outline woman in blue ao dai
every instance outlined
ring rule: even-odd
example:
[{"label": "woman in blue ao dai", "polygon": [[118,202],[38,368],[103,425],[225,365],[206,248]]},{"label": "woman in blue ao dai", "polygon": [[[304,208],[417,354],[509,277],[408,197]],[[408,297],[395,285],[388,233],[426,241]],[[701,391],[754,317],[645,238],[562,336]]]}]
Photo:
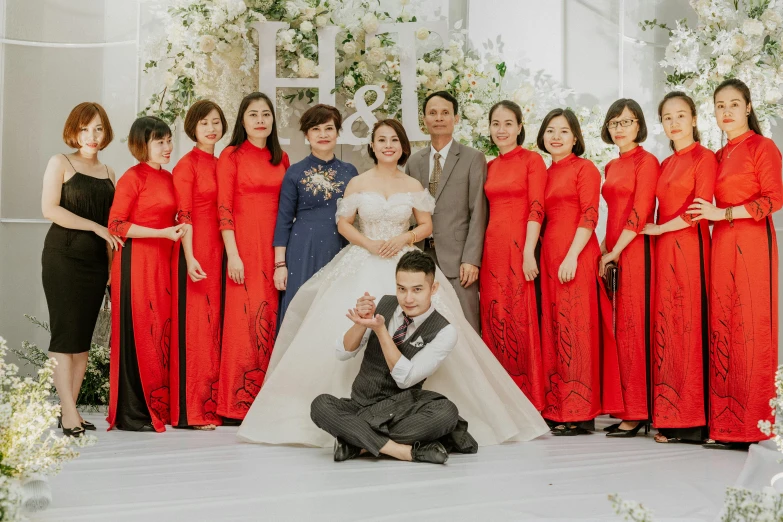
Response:
[{"label": "woman in blue ao dai", "polygon": [[335,215],[338,202],[351,179],[359,173],[354,166],[336,158],[334,153],[343,118],[335,107],[319,104],[306,111],[300,119],[300,129],[307,138],[311,147],[311,154],[288,169],[283,180],[273,244],[275,248],[275,263],[274,282],[277,289],[282,292],[278,318],[278,327],[282,323],[288,306],[298,290],[309,278],[329,262],[347,243],[337,231]]}]

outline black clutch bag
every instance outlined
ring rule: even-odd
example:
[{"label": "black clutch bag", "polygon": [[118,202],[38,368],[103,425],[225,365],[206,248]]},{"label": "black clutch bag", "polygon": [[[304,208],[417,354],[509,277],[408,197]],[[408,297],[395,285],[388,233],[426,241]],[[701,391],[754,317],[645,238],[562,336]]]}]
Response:
[{"label": "black clutch bag", "polygon": [[605,267],[603,278],[605,288],[610,299],[614,299],[614,295],[617,291],[619,286],[619,267],[616,262],[609,262]]}]

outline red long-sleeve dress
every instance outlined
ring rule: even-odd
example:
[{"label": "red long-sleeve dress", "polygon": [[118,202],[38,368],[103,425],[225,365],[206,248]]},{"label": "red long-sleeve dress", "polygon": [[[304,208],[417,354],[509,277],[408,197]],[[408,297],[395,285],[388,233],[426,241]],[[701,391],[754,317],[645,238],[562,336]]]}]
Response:
[{"label": "red long-sleeve dress", "polygon": [[[549,167],[544,202],[546,223],[542,244],[540,269],[542,300],[542,354],[545,394],[545,405],[542,415],[545,419],[558,422],[578,422],[591,421],[602,412],[601,365],[601,318],[597,272],[600,249],[594,230],[597,223],[601,175],[593,163],[572,154]],[[559,282],[558,271],[574,239],[578,227],[591,230],[591,237],[579,255],[575,279],[563,285]]]},{"label": "red long-sleeve dress", "polygon": [[772,140],[750,131],[731,140],[717,154],[719,164],[715,187],[715,197],[718,208],[743,205],[753,218],[733,220],[733,228],[725,219],[715,223],[713,231],[710,309],[710,438],[727,442],[751,442],[766,439],[757,426],[759,420],[774,421],[769,403],[776,393],[774,381],[778,357],[777,265],[778,255],[775,230],[771,214],[783,206],[783,183],[781,179],[781,154]]},{"label": "red long-sleeve dress", "polygon": [[171,287],[171,261],[174,244],[171,240],[162,238],[126,238],[131,225],[160,229],[175,226],[176,198],[171,174],[162,168],[157,170],[142,162],[127,171],[118,181],[109,218],[109,232],[125,239],[125,245],[114,255],[111,278],[112,284],[112,321],[110,367],[110,401],[107,420],[109,427],[135,431],[150,423],[157,432],[165,431],[165,424],[169,423],[169,358],[172,298]]},{"label": "red long-sleeve dress", "polygon": [[221,421],[217,414],[217,398],[220,361],[221,307],[221,282],[223,243],[218,227],[217,206],[217,157],[196,147],[180,159],[173,170],[173,181],[177,197],[177,222],[192,225],[192,245],[194,257],[208,277],[198,282],[193,282],[188,275],[184,250],[179,243],[172,260],[172,291],[177,298],[172,309],[172,342],[170,373],[171,407],[171,424],[180,427],[211,424],[220,425]]},{"label": "red long-sleeve dress", "polygon": [[639,145],[629,151],[621,154],[606,165],[602,194],[607,204],[608,212],[605,243],[607,251],[612,251],[623,231],[629,230],[638,234],[623,250],[618,260],[619,283],[616,295],[615,337],[618,355],[623,398],[624,410],[615,414],[619,418],[626,420],[644,420],[648,418],[648,382],[649,360],[652,336],[652,318],[653,258],[651,237],[640,233],[646,224],[654,222],[655,192],[660,169],[658,159]]},{"label": "red long-sleeve dress", "polygon": [[547,176],[545,164],[540,154],[519,147],[489,162],[484,190],[489,202],[489,221],[486,231],[480,275],[482,338],[515,382],[539,411],[544,408],[543,378],[541,362],[541,349],[535,287],[533,281],[526,281],[522,268],[528,221],[542,223],[544,218],[544,193]]},{"label": "red long-sleeve dress", "polygon": [[285,172],[289,165],[288,155],[284,154],[281,164],[272,165],[269,148],[258,148],[248,140],[238,147],[229,146],[221,153],[217,168],[219,230],[234,230],[238,252],[244,266],[245,283],[239,286],[224,275],[225,295],[217,414],[232,419],[243,419],[262,385],[275,340],[279,294],[274,285],[274,261],[273,238],[277,215],[280,190]]}]

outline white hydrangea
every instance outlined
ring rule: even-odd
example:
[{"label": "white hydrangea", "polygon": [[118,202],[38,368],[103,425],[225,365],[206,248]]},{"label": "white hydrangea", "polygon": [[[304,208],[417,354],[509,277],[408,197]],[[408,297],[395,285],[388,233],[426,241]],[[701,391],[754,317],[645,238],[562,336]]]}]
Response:
[{"label": "white hydrangea", "polygon": [[307,34],[311,32],[314,28],[313,24],[309,21],[305,21],[300,24],[299,29],[301,32]]},{"label": "white hydrangea", "polygon": [[367,47],[371,49],[377,47],[381,47],[381,39],[376,36],[371,38],[370,38],[367,43]]},{"label": "white hydrangea", "polygon": [[343,50],[346,54],[350,56],[354,55],[357,51],[357,47],[356,43],[352,41],[347,41],[343,46]]},{"label": "white hydrangea", "polygon": [[376,66],[379,65],[386,60],[386,52],[383,48],[379,47],[374,47],[367,52],[365,56],[369,63]]},{"label": "white hydrangea", "polygon": [[768,9],[762,14],[761,19],[766,29],[770,32],[774,32],[778,30],[783,24],[783,18],[777,10],[773,9]]},{"label": "white hydrangea", "polygon": [[325,15],[320,15],[315,18],[315,23],[318,28],[323,27],[327,25],[329,21],[329,17]]},{"label": "white hydrangea", "polygon": [[716,60],[716,69],[718,73],[725,76],[731,71],[736,62],[733,56],[728,54],[724,54]]},{"label": "white hydrangea", "polygon": [[356,86],[356,82],[355,78],[351,75],[346,75],[343,80],[343,84],[346,88],[351,89],[355,87]]}]

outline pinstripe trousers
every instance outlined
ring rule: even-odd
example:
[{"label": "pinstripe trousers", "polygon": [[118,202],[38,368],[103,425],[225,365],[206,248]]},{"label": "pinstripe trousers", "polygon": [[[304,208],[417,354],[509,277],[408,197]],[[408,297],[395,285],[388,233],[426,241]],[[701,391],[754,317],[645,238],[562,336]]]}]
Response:
[{"label": "pinstripe trousers", "polygon": [[380,455],[380,449],[390,440],[402,444],[412,444],[417,441],[422,442],[431,442],[453,432],[459,420],[457,407],[445,397],[432,391],[417,389],[410,389],[366,407],[350,399],[342,399],[326,394],[319,395],[311,404],[311,418],[318,427],[338,438],[350,444],[366,450],[375,456]]}]

